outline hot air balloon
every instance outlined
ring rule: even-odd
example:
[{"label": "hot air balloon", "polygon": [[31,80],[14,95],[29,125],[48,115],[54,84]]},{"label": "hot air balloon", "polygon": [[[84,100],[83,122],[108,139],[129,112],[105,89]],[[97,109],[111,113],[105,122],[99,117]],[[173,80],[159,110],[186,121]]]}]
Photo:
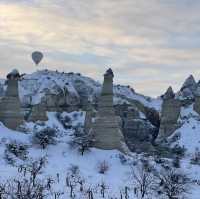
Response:
[{"label": "hot air balloon", "polygon": [[40,52],[38,51],[36,51],[32,53],[32,59],[37,66],[41,61],[43,58],[43,54]]}]

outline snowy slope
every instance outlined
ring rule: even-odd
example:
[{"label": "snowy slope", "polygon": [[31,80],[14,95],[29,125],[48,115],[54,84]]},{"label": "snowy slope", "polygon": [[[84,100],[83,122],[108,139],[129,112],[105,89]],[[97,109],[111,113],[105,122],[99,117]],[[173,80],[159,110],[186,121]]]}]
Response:
[{"label": "snowy slope", "polygon": [[[81,174],[84,178],[86,182],[86,186],[96,186],[104,181],[111,190],[109,190],[111,195],[119,195],[119,188],[124,188],[125,185],[130,183],[124,183],[128,178],[128,173],[130,172],[130,168],[126,165],[121,165],[119,157],[119,152],[114,150],[112,151],[105,151],[96,149],[92,149],[83,156],[76,150],[70,148],[69,143],[71,139],[72,130],[66,131],[58,121],[55,115],[56,113],[48,113],[49,120],[46,122],[45,126],[53,127],[59,129],[58,141],[56,145],[51,145],[44,149],[39,148],[31,144],[31,140],[32,132],[35,128],[43,128],[44,126],[37,125],[33,123],[27,123],[25,127],[29,130],[29,134],[25,134],[21,132],[13,131],[8,129],[2,125],[0,127],[1,132],[0,137],[1,142],[0,147],[1,166],[0,167],[1,179],[7,179],[12,177],[19,176],[18,172],[16,167],[8,164],[5,160],[4,156],[5,144],[15,140],[16,141],[28,145],[28,160],[24,161],[27,162],[32,159],[38,159],[41,157],[46,156],[48,162],[43,170],[42,176],[40,177],[44,178],[48,176],[52,176],[56,178],[58,173],[60,177],[60,183],[57,183],[54,188],[62,192],[66,189],[64,184],[68,169],[73,165],[79,166]],[[76,126],[78,122],[83,124],[84,120],[84,113],[77,112],[75,113],[64,113],[67,115],[73,120],[72,125]],[[109,170],[106,174],[102,174],[98,173],[98,165],[104,161],[108,162],[109,166]],[[78,114],[78,118],[74,121],[73,118],[73,114]],[[16,165],[22,164],[22,160],[17,160],[15,164]],[[63,199],[67,196],[65,195]]]},{"label": "snowy slope", "polygon": [[[180,116],[179,121],[181,123],[181,127],[175,131],[171,137],[168,140],[173,139],[174,136],[178,135],[178,139],[174,142],[172,142],[172,147],[176,145],[177,145],[184,148],[185,150],[185,154],[183,158],[181,160],[181,168],[188,174],[189,174],[192,179],[196,182],[200,182],[200,165],[196,164],[192,164],[191,161],[194,156],[197,149],[199,150],[200,146],[200,117],[193,109],[193,104],[186,107],[182,107]],[[200,188],[197,184],[197,186],[195,186],[191,189],[192,195],[188,198],[195,199],[193,198],[198,199],[200,195]]]},{"label": "snowy slope", "polygon": [[[95,194],[95,199],[99,199],[102,198],[101,193],[97,191],[102,183],[105,183],[106,187],[105,194],[105,198],[120,198],[120,192],[124,193],[126,185],[129,189],[129,196],[133,199],[139,198],[134,193],[131,175],[131,166],[135,166],[139,163],[141,159],[148,159],[155,167],[159,169],[161,165],[157,165],[153,160],[154,158],[150,156],[147,158],[142,155],[132,154],[126,157],[126,161],[124,163],[120,161],[121,153],[114,150],[110,151],[94,149],[93,148],[82,156],[76,149],[70,147],[70,141],[72,140],[73,128],[66,130],[58,120],[55,113],[53,112],[47,114],[49,119],[47,122],[28,123],[24,124],[27,131],[26,133],[9,130],[1,124],[0,129],[1,132],[0,137],[0,170],[1,176],[0,181],[16,177],[17,179],[21,174],[17,170],[17,165],[25,164],[32,160],[37,160],[41,157],[46,157],[47,162],[40,175],[41,180],[50,177],[54,178],[53,188],[53,193],[55,192],[64,193],[60,197],[60,199],[69,198],[70,191],[66,187],[65,183],[67,174],[72,165],[78,166],[81,178],[84,178],[84,190],[92,189]],[[198,120],[191,123],[185,122],[179,130],[181,133],[181,138],[178,144],[183,145],[188,149],[188,155],[181,160],[181,167],[192,179],[197,181],[200,180],[200,166],[190,164],[190,155],[193,151],[194,147],[198,145],[198,141],[200,138],[198,130],[192,131],[192,126],[197,124]],[[50,145],[45,149],[32,144],[31,140],[33,133],[36,129],[42,129],[48,126],[59,130],[57,136],[57,143],[54,145]],[[24,160],[24,161],[17,158],[13,166],[7,163],[5,159],[5,152],[6,144],[15,140],[19,143],[25,143],[28,147],[28,159]],[[70,113],[62,113],[63,116],[68,116],[71,120],[72,128],[84,124],[85,112],[72,112]],[[191,191],[187,198],[195,199],[199,199],[199,186],[195,184],[191,186]],[[108,171],[104,174],[100,174],[98,171],[98,165],[104,161],[107,163],[109,167]],[[183,116],[190,114],[191,108],[182,110]],[[86,197],[79,196],[79,190],[76,190],[76,198],[88,198]],[[188,131],[196,139],[190,138],[187,135]],[[49,199],[53,199],[54,195],[48,197]],[[153,199],[158,197],[151,195]],[[186,121],[192,121],[191,119]]]},{"label": "snowy slope", "polygon": [[[184,108],[185,107],[182,107],[180,116],[179,121],[182,125],[179,129],[178,129],[173,133],[175,134],[179,133],[180,134],[180,138],[177,142],[178,145],[186,148],[188,154],[191,154],[195,152],[195,148],[199,147],[200,145],[200,117],[193,109],[193,104],[189,106]],[[173,134],[172,137],[174,136]]]}]

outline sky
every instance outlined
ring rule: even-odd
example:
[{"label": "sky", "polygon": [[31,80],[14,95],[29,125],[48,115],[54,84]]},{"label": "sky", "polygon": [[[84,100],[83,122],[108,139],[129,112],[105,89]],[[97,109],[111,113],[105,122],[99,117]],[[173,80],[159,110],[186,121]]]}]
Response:
[{"label": "sky", "polygon": [[[186,78],[192,73],[198,82],[200,78],[200,0],[0,0],[0,77],[4,78],[7,73],[15,67],[22,73],[28,73],[47,68],[51,70],[56,70],[68,72],[79,72],[84,75],[89,76],[101,82],[106,69],[111,67],[115,73],[114,84],[131,85],[137,92],[151,96],[158,96],[163,93],[171,84],[175,91],[179,89]],[[36,50],[43,52],[44,58],[38,67],[34,65],[31,58],[31,53]]]}]

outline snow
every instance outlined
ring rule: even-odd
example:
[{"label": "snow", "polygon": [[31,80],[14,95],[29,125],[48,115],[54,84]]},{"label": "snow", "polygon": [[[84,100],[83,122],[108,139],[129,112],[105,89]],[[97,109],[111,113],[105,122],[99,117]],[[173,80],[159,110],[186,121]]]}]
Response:
[{"label": "snow", "polygon": [[[70,130],[66,131],[56,117],[56,113],[52,112],[48,113],[49,120],[45,124],[45,126],[53,127],[59,129],[58,142],[56,145],[49,145],[46,149],[42,149],[32,145],[31,140],[32,133],[36,128],[44,128],[44,126],[41,127],[39,124],[35,124],[31,122],[25,124],[29,132],[26,134],[21,132],[10,130],[1,124],[0,129],[1,132],[0,137],[1,142],[0,147],[1,167],[0,165],[1,179],[6,179],[11,177],[18,176],[17,168],[9,165],[5,162],[4,155],[5,144],[15,140],[18,142],[23,143],[28,145],[29,159],[39,159],[40,157],[47,156],[48,162],[43,170],[42,177],[51,176],[56,177],[57,172],[60,176],[60,183],[54,189],[64,190],[65,188],[62,183],[65,182],[65,179],[67,172],[71,165],[77,165],[80,169],[81,175],[84,177],[88,184],[99,184],[104,181],[107,185],[107,186],[112,187],[112,195],[119,194],[119,187],[124,187],[126,183],[124,183],[127,179],[127,173],[130,172],[130,167],[127,165],[123,165],[120,163],[119,154],[121,153],[115,150],[108,151],[104,150],[100,150],[93,148],[82,156],[80,154],[77,150],[70,148],[69,142],[72,138],[71,137],[72,131]],[[80,123],[84,122],[85,112],[73,112],[71,113],[63,113],[63,117],[67,115],[72,119],[72,124],[75,126]],[[106,174],[102,174],[98,173],[98,165],[103,161],[107,162],[109,166],[109,170]],[[23,162],[17,160],[18,165]]]},{"label": "snow", "polygon": [[[132,153],[131,156],[126,156],[127,162],[122,164],[119,157],[122,154],[116,150],[109,150],[109,151],[92,148],[82,156],[76,149],[71,148],[70,144],[75,127],[85,124],[85,111],[77,111],[69,113],[65,112],[61,113],[61,117],[69,117],[71,122],[72,128],[66,130],[57,118],[57,113],[53,112],[48,112],[48,121],[44,122],[30,122],[25,124],[26,133],[17,131],[10,130],[0,123],[0,169],[1,179],[5,180],[12,177],[21,175],[17,171],[17,167],[7,163],[5,159],[5,154],[6,144],[12,141],[26,144],[28,147],[28,159],[24,161],[17,159],[16,162],[17,165],[31,161],[45,156],[47,159],[47,163],[40,176],[43,179],[52,175],[55,179],[58,173],[60,177],[60,182],[55,182],[54,191],[64,191],[66,188],[64,184],[66,176],[72,164],[79,167],[81,175],[85,179],[87,188],[105,182],[108,188],[107,193],[114,198],[119,198],[119,193],[127,186],[132,187],[132,182],[130,179],[130,164],[137,162],[145,158],[143,154],[139,155]],[[90,78],[78,74],[70,73],[61,73],[54,71],[43,70],[22,77],[25,79],[20,82],[20,97],[24,102],[32,95],[32,103],[35,104],[39,103],[44,95],[48,92],[56,94],[65,88],[74,96],[79,98],[83,95],[87,96],[90,101],[94,100],[100,93],[102,85]],[[192,180],[200,181],[200,166],[191,164],[190,160],[194,153],[196,148],[200,146],[200,117],[193,109],[193,105],[182,107],[179,120],[181,127],[175,131],[171,138],[176,134],[180,134],[180,138],[173,145],[177,144],[187,150],[185,156],[181,161],[181,169],[189,175]],[[127,86],[116,85],[114,88],[114,104],[131,103],[131,100],[136,100],[148,107],[153,108],[160,112],[162,105],[162,98],[151,98],[138,94],[131,88]],[[58,142],[54,145],[49,145],[46,149],[42,149],[31,142],[32,135],[36,129],[42,129],[46,127],[51,127],[59,130],[56,140]],[[199,199],[200,192],[200,188],[197,184],[193,185],[189,194],[189,198],[195,199]],[[108,171],[104,174],[98,173],[98,165],[103,161],[107,162],[109,166]],[[159,165],[152,161],[153,157],[147,157],[159,169]],[[68,192],[59,198],[63,199],[68,197]],[[145,119],[145,115],[139,111],[141,118]],[[131,192],[130,198],[136,199],[135,195]]]},{"label": "snow", "polygon": [[183,106],[181,109],[181,111],[179,121],[180,123],[181,121],[182,125],[179,129],[176,130],[174,134],[180,132],[180,138],[177,143],[178,145],[186,148],[187,152],[187,153],[192,154],[194,153],[196,148],[199,146],[200,142],[200,118],[198,114],[193,110],[193,104],[189,106],[184,108]]},{"label": "snow", "polygon": [[114,93],[119,99],[120,97],[126,99],[127,101],[130,100],[135,100],[140,102],[145,106],[146,106],[150,108],[154,108],[155,110],[159,111],[161,110],[162,100],[159,98],[153,98],[147,97],[137,93],[131,88],[128,86],[127,86],[118,85],[114,86]]},{"label": "snow", "polygon": [[[48,116],[49,120],[44,123],[39,122],[35,123],[30,122],[25,125],[29,132],[24,133],[7,129],[2,123],[0,126],[1,135],[0,133],[0,158],[1,156],[0,165],[1,179],[8,179],[8,178],[21,175],[17,172],[17,168],[10,165],[5,161],[4,156],[5,144],[12,140],[16,140],[18,142],[28,144],[28,158],[25,162],[33,159],[35,160],[45,156],[48,162],[42,171],[41,178],[45,178],[51,176],[56,179],[58,173],[60,180],[54,184],[54,191],[62,191],[66,190],[64,182],[69,169],[73,164],[79,167],[81,176],[85,178],[86,184],[84,185],[90,187],[105,182],[107,188],[107,192],[111,196],[119,197],[119,193],[127,186],[132,187],[132,181],[130,177],[131,170],[130,165],[131,162],[139,162],[143,155],[132,154],[127,158],[128,162],[123,164],[120,161],[119,157],[121,153],[116,150],[101,150],[93,148],[82,156],[77,150],[70,147],[69,143],[72,138],[73,129],[66,130],[58,120],[55,112],[48,112]],[[189,154],[194,152],[195,147],[199,145],[200,137],[198,125],[200,126],[196,113],[192,111],[192,106],[181,110],[181,117],[185,118],[187,115],[188,119],[184,123],[181,128],[176,131],[181,131],[181,137],[177,144],[184,146],[187,149]],[[49,145],[46,149],[42,149],[32,144],[31,139],[33,132],[36,128],[43,128],[48,126],[59,129],[59,133],[57,139],[57,144],[53,145]],[[190,154],[181,160],[181,167],[185,172],[189,173],[190,177],[195,180],[200,180],[200,166],[190,164]],[[68,113],[62,113],[62,117],[67,116],[72,120],[72,126],[83,125],[85,117],[85,112],[79,111]],[[109,164],[109,170],[104,174],[100,174],[98,171],[98,165],[104,161]],[[198,185],[193,185],[191,191],[192,199],[199,199],[199,189]],[[130,197],[136,199],[132,191],[130,193]],[[60,198],[63,199],[67,197],[69,193],[67,193]],[[149,156],[149,161],[153,163],[153,159]],[[23,162],[18,160],[17,163],[20,164]],[[191,128],[194,126],[198,127],[195,129]],[[156,164],[155,166],[159,168]],[[102,197],[97,197],[98,199]]]}]

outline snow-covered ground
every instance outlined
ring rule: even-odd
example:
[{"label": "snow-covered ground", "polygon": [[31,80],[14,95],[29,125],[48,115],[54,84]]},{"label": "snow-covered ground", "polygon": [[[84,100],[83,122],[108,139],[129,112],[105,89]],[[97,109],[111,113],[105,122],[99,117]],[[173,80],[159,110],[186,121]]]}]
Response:
[{"label": "snow-covered ground", "polygon": [[[62,117],[66,117],[70,118],[70,127],[65,129],[62,123],[58,120],[57,113],[51,112],[48,113],[48,121],[44,122],[29,123],[25,123],[23,127],[24,132],[10,130],[0,123],[0,182],[4,181],[11,178],[19,178],[22,174],[18,172],[19,165],[25,165],[44,156],[47,161],[39,177],[46,180],[50,175],[54,180],[52,191],[62,193],[59,199],[69,198],[70,190],[66,186],[66,177],[73,166],[80,169],[79,177],[84,178],[84,190],[93,190],[96,199],[102,198],[102,193],[100,193],[102,182],[106,185],[105,193],[105,198],[120,198],[120,193],[125,194],[125,187],[128,187],[128,194],[130,198],[134,199],[138,198],[134,191],[133,178],[131,175],[132,167],[136,168],[138,163],[145,159],[149,161],[157,170],[161,169],[161,165],[155,162],[155,157],[132,153],[126,156],[115,150],[109,151],[92,148],[83,155],[76,148],[72,148],[70,144],[73,138],[74,130],[77,126],[83,126],[85,118],[85,112],[79,111],[80,112],[62,113]],[[22,102],[32,96],[32,103],[35,104],[39,103],[44,95],[49,92],[57,94],[66,88],[73,97],[80,98],[82,94],[87,96],[90,101],[94,100],[99,95],[101,88],[101,84],[87,77],[73,73],[61,73],[54,71],[44,70],[23,76],[24,80],[20,81],[19,87],[20,95]],[[200,117],[193,109],[193,105],[186,107],[182,107],[179,120],[181,127],[175,131],[171,138],[178,134],[178,139],[171,143],[171,147],[177,145],[185,148],[185,155],[180,160],[180,166],[179,170],[187,174],[193,183],[190,188],[187,198],[192,199],[200,199],[200,168],[200,164],[191,164],[191,160],[199,147],[200,149]],[[162,99],[158,98],[155,99],[138,94],[130,86],[114,85],[114,104],[131,103],[131,100],[136,100],[145,106],[153,108],[160,112],[161,111]],[[56,143],[48,145],[45,149],[33,143],[32,139],[35,132],[43,129],[47,127],[51,127],[57,130]],[[5,157],[6,145],[14,141],[17,143],[22,143],[27,146],[27,158],[23,160],[14,156],[14,164],[8,163]],[[99,172],[99,166],[104,162],[108,168],[104,174]],[[87,196],[80,196],[78,190],[76,190],[76,198],[87,198]],[[150,198],[160,198],[156,195],[151,195]],[[50,199],[54,199],[54,195],[47,197]],[[141,118],[146,117],[140,112]],[[3,85],[3,79],[0,84]]]},{"label": "snow-covered ground", "polygon": [[[134,165],[142,159],[148,159],[142,155],[132,154],[126,157],[127,161],[123,164],[120,160],[121,153],[115,150],[109,151],[92,148],[82,156],[78,150],[70,147],[70,141],[72,140],[73,128],[66,130],[57,118],[55,112],[49,112],[48,115],[49,120],[44,123],[40,122],[36,123],[25,123],[26,133],[10,130],[1,124],[0,129],[0,170],[1,176],[0,180],[3,180],[20,176],[16,165],[25,164],[31,160],[36,160],[44,156],[47,158],[47,162],[40,175],[40,178],[44,179],[50,176],[54,178],[53,190],[56,192],[65,193],[60,198],[62,199],[69,198],[69,190],[66,189],[66,177],[72,165],[77,166],[80,170],[80,176],[85,179],[84,189],[89,189],[98,190],[102,183],[105,183],[106,187],[106,198],[120,198],[120,193],[124,192],[126,186],[132,188],[134,187],[131,177],[131,169],[130,165]],[[192,180],[200,181],[200,166],[192,164],[190,164],[190,160],[195,148],[199,146],[200,136],[200,124],[196,113],[192,111],[192,107],[182,109],[181,116],[184,119],[182,127],[174,133],[180,132],[180,139],[176,142],[181,146],[183,146],[187,149],[185,157],[181,161],[181,169],[190,176]],[[33,144],[31,140],[33,133],[36,129],[41,129],[48,126],[59,130],[57,136],[57,143],[54,145],[50,145],[45,149]],[[18,143],[22,143],[28,146],[28,158],[24,161],[17,158],[14,166],[7,163],[5,159],[5,152],[6,144],[14,140]],[[73,112],[71,113],[62,113],[63,116],[67,116],[70,118],[72,127],[76,127],[78,125],[83,125],[85,114],[84,112]],[[199,199],[200,190],[200,186],[193,184],[188,195],[188,198],[195,199]],[[109,168],[104,174],[99,173],[99,164],[105,161]],[[130,188],[129,193],[130,198],[136,199],[137,197]],[[149,160],[153,164],[158,168],[161,167],[153,161],[153,157],[149,157]],[[102,198],[101,194],[97,191],[95,198]],[[81,198],[83,196],[79,196],[77,191],[77,198]],[[157,197],[152,195],[152,199]]]},{"label": "snow-covered ground", "polygon": [[[99,186],[104,181],[111,195],[119,195],[121,189],[124,189],[125,186],[130,184],[128,180],[128,173],[130,173],[130,167],[121,163],[119,158],[120,152],[114,150],[112,151],[99,150],[93,148],[82,156],[76,149],[72,149],[69,144],[72,136],[72,130],[68,130],[66,131],[56,117],[56,113],[48,113],[49,120],[46,122],[45,126],[53,127],[59,129],[59,133],[57,137],[57,141],[56,145],[49,145],[46,149],[42,149],[38,146],[32,145],[31,141],[32,133],[36,127],[39,128],[44,128],[44,123],[42,126],[31,123],[26,123],[26,128],[29,131],[25,133],[11,130],[7,128],[1,124],[0,129],[1,132],[0,137],[1,142],[0,147],[1,167],[0,165],[1,180],[19,176],[19,174],[17,171],[17,165],[24,164],[23,161],[16,158],[15,166],[9,165],[4,158],[5,154],[5,144],[14,141],[28,145],[28,159],[24,161],[24,163],[32,159],[36,160],[42,157],[47,157],[47,163],[43,169],[42,178],[50,176],[56,178],[59,173],[60,178],[59,182],[55,183],[54,189],[61,192],[65,191],[66,188],[65,183],[65,179],[67,175],[68,170],[72,165],[77,166],[80,170],[80,174],[84,178],[86,183],[85,186]],[[72,119],[72,126],[76,126],[76,125],[84,122],[84,112],[74,112],[69,114],[65,113],[67,115]],[[98,166],[104,161],[108,164],[109,170],[104,174],[100,174],[98,171]],[[73,119],[73,114],[76,114],[76,120]],[[66,195],[63,195],[63,199],[67,197]]]}]

